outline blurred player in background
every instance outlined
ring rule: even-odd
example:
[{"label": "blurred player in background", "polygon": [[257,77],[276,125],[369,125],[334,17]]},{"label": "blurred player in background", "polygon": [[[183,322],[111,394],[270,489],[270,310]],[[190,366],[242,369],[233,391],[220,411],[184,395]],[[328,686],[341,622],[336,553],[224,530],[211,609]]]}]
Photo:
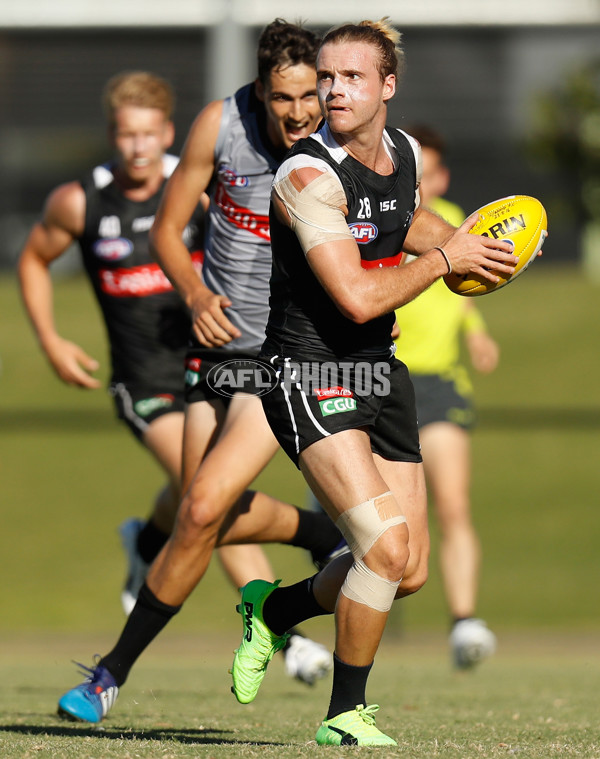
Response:
[{"label": "blurred player in background", "polygon": [[[57,333],[53,311],[53,292],[50,265],[77,240],[87,274],[101,309],[110,345],[111,375],[109,388],[118,415],[164,470],[169,480],[157,496],[150,519],[135,538],[135,551],[151,562],[157,546],[171,531],[179,501],[183,428],[183,364],[191,319],[184,304],[151,256],[147,236],[165,185],[179,159],[166,153],[175,139],[172,118],[175,96],[168,82],[147,71],[119,73],[104,86],[103,102],[114,159],[93,169],[84,179],[59,186],[48,196],[41,221],[33,227],[19,259],[19,274],[23,299],[41,346],[57,375],[68,384],[89,389],[100,388],[101,382],[92,375],[100,365],[80,347]],[[184,234],[186,249],[194,266],[201,269],[205,211],[198,205]],[[130,612],[129,587],[121,595],[125,611]],[[133,536],[126,530],[127,553],[133,553]]]},{"label": "blurred player in background", "polygon": [[[495,637],[482,620],[475,618],[476,601],[481,548],[471,519],[470,496],[470,429],[474,421],[472,386],[465,367],[460,363],[461,341],[463,336],[473,367],[484,374],[495,370],[499,355],[498,345],[488,333],[482,316],[471,299],[453,294],[440,279],[417,298],[396,311],[396,319],[400,332],[396,354],[408,366],[415,390],[420,441],[428,489],[435,505],[436,517],[441,530],[440,563],[445,594],[452,620],[450,640],[454,663],[459,668],[468,668],[495,652]],[[422,158],[421,203],[457,227],[464,221],[464,214],[460,208],[442,197],[447,191],[451,175],[445,161],[445,144],[442,136],[429,127],[417,126],[406,130],[420,142]]]},{"label": "blurred player in background", "polygon": [[[216,544],[281,541],[309,548],[316,561],[325,560],[340,543],[340,534],[326,515],[319,515],[281,503],[263,494],[244,492],[278,449],[254,387],[231,388],[230,398],[216,391],[210,381],[210,370],[227,361],[254,362],[263,339],[267,313],[271,258],[268,207],[272,178],[287,148],[313,131],[321,115],[316,96],[315,59],[318,41],[313,33],[278,19],[263,30],[258,46],[258,79],[224,100],[208,104],[193,123],[179,163],[167,185],[151,237],[161,264],[192,313],[194,340],[186,361],[186,418],[183,448],[183,496],[173,533],[150,568],[136,604],[115,647],[90,672],[87,680],[61,697],[58,711],[74,718],[97,722],[107,714],[136,659],[172,618],[203,576]],[[209,192],[209,230],[200,280],[181,237],[204,193]],[[331,667],[331,657],[323,647],[313,661],[315,677]],[[242,567],[245,582],[256,576],[254,567]]]},{"label": "blurred player in background", "polygon": [[[168,482],[158,495],[148,521],[130,520],[120,528],[130,565],[122,599],[126,613],[130,613],[148,567],[171,533],[181,495],[181,468],[184,421],[183,364],[191,327],[189,311],[149,252],[148,234],[167,180],[179,160],[166,152],[175,138],[171,117],[175,98],[168,82],[152,73],[140,71],[117,74],[105,85],[104,103],[115,160],[94,168],[82,182],[72,182],[54,189],[46,202],[42,220],[34,226],[19,258],[19,272],[23,299],[42,348],[58,376],[70,385],[96,390],[101,384],[93,375],[99,364],[78,346],[56,332],[53,311],[53,289],[49,266],[75,241],[79,242],[85,268],[102,311],[110,345],[112,370],[110,388],[118,414],[166,473]],[[255,575],[272,577],[272,571],[260,546],[224,546],[218,555],[236,588]],[[322,664],[315,669],[312,659],[323,660],[323,647],[299,635],[295,647],[290,647],[285,668],[297,677],[311,683],[322,671]],[[181,236],[194,271],[201,269],[204,223],[202,204],[197,204]]]},{"label": "blurred player in background", "polygon": [[[388,102],[395,94],[401,35],[384,21],[344,25],[327,33],[317,57],[317,91],[326,122],[317,133],[297,144],[289,153],[274,179],[271,212],[273,267],[269,318],[261,356],[278,372],[276,387],[262,398],[266,414],[278,440],[347,540],[352,556],[339,557],[315,576],[286,587],[258,580],[245,586],[239,607],[244,631],[232,666],[233,690],[240,703],[250,703],[256,696],[269,661],[295,623],[320,614],[335,613],[336,636],[332,693],[327,714],[316,735],[318,745],[398,745],[375,725],[376,705],[367,706],[366,686],[393,600],[416,592],[426,580],[429,548],[425,484],[419,444],[414,395],[406,366],[394,358],[391,336],[395,310],[452,270],[462,275],[471,271],[497,283],[496,271],[513,273],[516,258],[510,254],[511,244],[468,233],[478,217],[472,215],[458,230],[419,204],[420,149],[416,140],[400,130],[386,127]],[[405,266],[398,266],[403,250],[419,256]]]}]

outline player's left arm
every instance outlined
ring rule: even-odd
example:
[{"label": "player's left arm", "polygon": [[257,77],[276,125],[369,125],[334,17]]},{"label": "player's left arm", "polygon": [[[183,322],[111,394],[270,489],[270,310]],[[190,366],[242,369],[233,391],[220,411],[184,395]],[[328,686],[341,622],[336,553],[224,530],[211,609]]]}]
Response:
[{"label": "player's left arm", "polygon": [[458,229],[447,222],[440,216],[421,205],[415,211],[412,223],[403,246],[403,250],[410,255],[417,256],[431,249],[437,245],[441,245],[451,237]]},{"label": "player's left arm", "polygon": [[[347,211],[346,201],[341,184],[325,177],[326,173],[312,166],[293,168],[286,176],[281,169],[276,179],[272,196],[275,210],[281,220],[295,232],[306,255],[308,263],[324,288],[342,313],[355,323],[363,323],[392,311],[410,301],[448,271],[446,260],[439,251],[431,248],[426,253],[421,246],[427,244],[424,231],[417,237],[408,252],[419,252],[418,258],[399,268],[387,267],[366,270],[362,267],[359,249],[345,222]],[[483,267],[492,264],[500,271],[512,273],[514,257],[503,250],[489,249],[486,238],[467,234],[464,224],[454,235],[461,233],[461,238],[471,238],[455,244],[451,249],[458,261],[457,270],[460,274],[475,271],[492,280],[498,278]],[[455,230],[440,220],[445,230]],[[423,230],[425,225],[418,221],[419,229]]]}]

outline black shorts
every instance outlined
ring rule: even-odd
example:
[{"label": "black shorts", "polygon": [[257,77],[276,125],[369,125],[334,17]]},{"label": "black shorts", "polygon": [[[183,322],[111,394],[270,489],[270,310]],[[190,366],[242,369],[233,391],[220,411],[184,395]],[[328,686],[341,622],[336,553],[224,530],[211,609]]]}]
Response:
[{"label": "black shorts", "polygon": [[109,392],[114,401],[119,419],[125,422],[136,437],[140,441],[152,422],[163,415],[174,412],[183,412],[185,405],[182,388],[176,391],[172,389],[164,392],[148,391],[147,389],[119,382],[112,382],[109,386]]},{"label": "black shorts", "polygon": [[[299,454],[307,447],[318,440],[341,431],[358,428],[368,428],[372,452],[392,461],[421,462],[416,415],[414,390],[405,365],[394,358],[375,363],[363,361],[358,363],[304,362],[262,355],[261,359],[270,363],[277,372],[277,381],[273,390],[261,397],[268,422],[280,445],[297,467]],[[290,374],[289,366],[299,368]],[[330,372],[331,367],[340,371]],[[366,381],[369,377],[375,381]]]},{"label": "black shorts", "polygon": [[476,420],[471,391],[469,381],[463,382],[461,376],[451,377],[446,377],[439,375],[425,375],[411,374],[412,381],[415,389],[418,424],[420,429],[429,424],[440,422],[449,422],[468,430],[473,426]]},{"label": "black shorts", "polygon": [[255,373],[259,366],[256,353],[245,353],[215,349],[206,349],[199,347],[193,347],[188,350],[185,361],[185,384],[184,391],[185,399],[187,404],[210,400],[221,400],[227,407],[234,394],[241,392],[256,395],[261,395],[260,376]]}]

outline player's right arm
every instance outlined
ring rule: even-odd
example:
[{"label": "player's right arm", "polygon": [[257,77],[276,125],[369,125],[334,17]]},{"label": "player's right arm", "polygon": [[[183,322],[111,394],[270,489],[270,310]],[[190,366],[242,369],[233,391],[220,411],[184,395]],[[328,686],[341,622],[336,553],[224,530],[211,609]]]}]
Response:
[{"label": "player's right arm", "polygon": [[57,187],[46,200],[42,220],[33,226],[22,250],[18,264],[18,273],[23,301],[42,349],[59,377],[68,384],[93,389],[101,386],[100,381],[89,373],[98,369],[99,363],[84,352],[81,347],[59,335],[55,325],[53,303],[53,287],[49,267],[52,262],[63,254],[72,242],[83,234],[85,219],[85,195],[80,183],[74,182]]},{"label": "player's right arm", "polygon": [[154,254],[169,279],[180,294],[191,311],[195,335],[201,344],[208,347],[216,347],[227,343],[241,334],[225,315],[224,309],[231,305],[231,301],[223,295],[216,294],[206,287],[194,268],[182,236],[194,210],[208,187],[215,169],[215,152],[223,108],[223,101],[214,101],[204,108],[192,125],[178,165],[167,183],[150,235],[150,241]]},{"label": "player's right arm", "polygon": [[[325,179],[325,173],[313,164],[294,168],[284,177],[285,170],[293,165],[289,158],[277,174],[272,195],[275,210],[281,221],[295,231],[310,267],[322,286],[344,316],[357,323],[363,323],[397,309],[417,296],[448,271],[445,257],[434,246],[443,244],[457,273],[480,272],[490,280],[497,281],[497,276],[483,266],[512,274],[517,259],[506,250],[511,245],[503,241],[491,241],[484,237],[467,234],[478,218],[474,214],[457,230],[427,210],[418,207],[407,239],[406,251],[419,257],[402,267],[362,268],[359,248],[345,222],[347,210],[343,189],[337,179]],[[430,227],[436,229],[432,235]]]}]

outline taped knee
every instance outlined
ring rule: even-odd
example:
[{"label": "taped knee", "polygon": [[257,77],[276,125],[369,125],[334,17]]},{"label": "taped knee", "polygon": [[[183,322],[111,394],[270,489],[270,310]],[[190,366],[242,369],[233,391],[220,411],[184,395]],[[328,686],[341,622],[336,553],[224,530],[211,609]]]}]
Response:
[{"label": "taped knee", "polygon": [[336,525],[346,540],[355,560],[362,559],[374,544],[386,531],[395,526],[406,523],[406,517],[399,512],[399,507],[391,490],[347,510],[336,521]]},{"label": "taped knee", "polygon": [[401,580],[391,581],[375,573],[358,558],[352,566],[347,575],[341,589],[342,594],[349,599],[367,606],[377,611],[386,612],[390,610]]}]

